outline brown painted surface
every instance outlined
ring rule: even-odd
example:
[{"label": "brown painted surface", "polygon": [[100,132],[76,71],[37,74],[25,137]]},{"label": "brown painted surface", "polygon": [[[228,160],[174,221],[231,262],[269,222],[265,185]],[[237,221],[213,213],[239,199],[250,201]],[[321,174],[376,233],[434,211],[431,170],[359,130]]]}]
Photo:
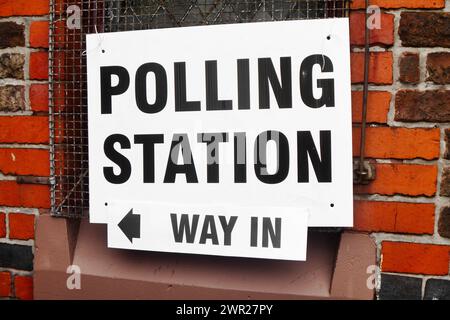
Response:
[{"label": "brown painted surface", "polygon": [[355,299],[374,299],[374,290],[369,287],[374,283],[368,278],[374,275],[374,267],[376,267],[376,246],[373,240],[366,234],[346,232],[342,234],[338,254],[331,290],[331,294],[336,297]]},{"label": "brown painted surface", "polygon": [[[330,290],[339,239],[339,235],[331,233],[310,233],[308,241],[308,261],[299,262],[208,256],[134,251],[106,248],[106,225],[89,224],[86,219],[81,222],[72,263],[81,267],[81,290],[68,290],[66,286],[67,279],[70,275],[66,274],[69,246],[63,243],[69,239],[63,232],[55,232],[54,228],[60,228],[65,220],[52,218],[48,216],[41,216],[38,226],[44,232],[39,232],[36,244],[37,257],[35,267],[35,299],[42,299],[319,299],[331,299]],[[57,237],[61,237],[58,250],[55,241]],[[45,235],[50,235],[48,240]]]}]

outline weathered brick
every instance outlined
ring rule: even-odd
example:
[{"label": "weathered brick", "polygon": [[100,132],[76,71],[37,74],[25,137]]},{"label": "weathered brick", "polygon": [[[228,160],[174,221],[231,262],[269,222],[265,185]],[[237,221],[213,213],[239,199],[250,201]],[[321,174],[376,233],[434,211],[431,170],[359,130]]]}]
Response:
[{"label": "weathered brick", "polygon": [[24,67],[25,59],[23,55],[18,53],[6,53],[1,55],[0,56],[0,79],[9,78],[24,79]]},{"label": "weathered brick", "polygon": [[426,282],[425,289],[424,300],[450,300],[450,282],[449,280],[439,279],[430,279]]},{"label": "weathered brick", "polygon": [[382,273],[381,276],[381,283],[379,295],[379,300],[420,300],[422,296],[422,279],[418,278],[394,275]]},{"label": "weathered brick", "polygon": [[425,244],[401,242],[382,241],[382,263],[381,267],[383,272],[408,273],[415,274],[438,275],[447,275],[449,271],[449,246],[429,244]]},{"label": "weathered brick", "polygon": [[1,33],[0,42],[0,49],[11,47],[23,46],[25,45],[24,30],[24,25],[18,24],[14,22],[0,22],[0,35]]},{"label": "weathered brick", "polygon": [[[380,127],[366,127],[365,155],[370,158],[412,159],[419,158],[430,160],[439,158],[440,152],[440,129],[431,129]],[[360,128],[353,128],[353,156],[359,156],[360,146]]]},{"label": "weathered brick", "polygon": [[16,275],[14,278],[15,297],[22,300],[32,300],[33,298],[33,278],[30,276],[22,276]]},{"label": "weathered brick", "polygon": [[35,221],[35,216],[30,214],[16,213],[9,213],[8,219],[9,221],[9,238],[14,239],[25,240],[34,239]]},{"label": "weathered brick", "polygon": [[33,270],[33,260],[34,256],[32,252],[32,246],[14,244],[0,243],[0,267],[6,268],[10,268],[29,271]]},{"label": "weathered brick", "polygon": [[0,143],[48,143],[49,139],[49,135],[48,116],[0,116]]},{"label": "weathered brick", "polygon": [[31,23],[30,28],[30,46],[34,48],[48,48],[49,46],[49,22],[47,21],[35,21]]},{"label": "weathered brick", "polygon": [[[392,96],[389,92],[381,91],[369,91],[368,97],[367,110],[367,117],[366,119],[367,123],[386,123],[391,101]],[[352,114],[353,122],[357,123],[361,122],[362,113],[363,91],[352,91]]]},{"label": "weathered brick", "polygon": [[0,86],[0,111],[5,112],[13,112],[25,109],[25,91],[24,86],[13,85]]},{"label": "weathered brick", "polygon": [[398,121],[412,122],[416,121],[439,122],[450,122],[450,90],[430,90],[426,91],[406,90],[401,90],[397,92],[395,100],[395,120]]},{"label": "weathered brick", "polygon": [[6,236],[6,214],[1,212],[0,213],[0,238],[5,238]]},{"label": "weathered brick", "polygon": [[443,208],[442,208],[440,213],[438,225],[438,231],[439,235],[446,238],[450,238],[450,207],[445,207]]},{"label": "weathered brick", "polygon": [[404,47],[450,47],[450,13],[444,12],[402,12],[399,28],[399,32],[400,38]]},{"label": "weathered brick", "polygon": [[450,197],[450,167],[444,167],[443,170],[441,181],[440,190],[440,195],[443,196]]},{"label": "weathered brick", "polygon": [[8,272],[0,272],[0,297],[10,297],[11,295],[11,274]]},{"label": "weathered brick", "polygon": [[[394,15],[390,14],[382,13],[380,18],[381,20],[381,29],[376,29],[370,30],[370,44],[374,45],[389,46],[393,45],[394,39]],[[352,12],[350,15],[350,39],[351,45],[357,46],[361,46],[365,45],[365,14],[362,12]]]},{"label": "weathered brick", "polygon": [[[393,61],[392,52],[371,52],[369,60],[369,82],[375,84],[392,84],[393,80],[393,76],[392,69]],[[363,83],[364,79],[364,53],[358,52],[352,52],[351,55],[351,81],[355,84],[359,83]]]},{"label": "weathered brick", "polygon": [[6,17],[11,16],[23,16],[46,15],[49,13],[49,0],[12,0],[14,1],[8,0],[0,0],[0,16]]},{"label": "weathered brick", "polygon": [[427,81],[431,81],[438,84],[450,84],[450,52],[436,52],[428,54],[427,59],[427,66],[428,76]]},{"label": "weathered brick", "polygon": [[24,207],[39,208],[50,208],[50,189],[48,185],[28,184],[19,184],[15,181],[0,181],[0,206]]},{"label": "weathered brick", "polygon": [[408,234],[433,234],[434,230],[434,226],[435,204],[391,202],[371,201],[354,201],[354,229],[359,231],[372,232],[407,233]]},{"label": "weathered brick", "polygon": [[400,58],[399,65],[400,75],[399,80],[404,83],[417,84],[420,80],[420,72],[419,65],[420,61],[419,54],[415,53],[408,52],[403,54]]},{"label": "weathered brick", "polygon": [[6,148],[0,148],[0,172],[6,175],[21,175],[44,176],[49,176],[49,151],[40,149],[28,149]]},{"label": "weathered brick", "polygon": [[371,194],[392,195],[399,194],[413,196],[434,196],[436,192],[437,174],[437,167],[433,165],[401,164],[395,163],[379,163],[375,164],[376,174],[376,179],[367,185],[356,185],[353,191],[357,194]]},{"label": "weathered brick", "polygon": [[[407,8],[421,8],[426,9],[441,8],[445,8],[445,0],[371,0],[369,4],[378,6],[382,8],[390,9]],[[365,9],[365,0],[353,0],[351,3],[351,9]]]},{"label": "weathered brick", "polygon": [[48,53],[46,52],[32,52],[30,55],[30,69],[29,71],[30,79],[37,80],[47,80],[48,78],[48,69],[49,65],[48,60]]},{"label": "weathered brick", "polygon": [[48,84],[32,84],[30,87],[30,99],[31,109],[36,112],[48,112],[48,101],[49,97],[48,90]]}]

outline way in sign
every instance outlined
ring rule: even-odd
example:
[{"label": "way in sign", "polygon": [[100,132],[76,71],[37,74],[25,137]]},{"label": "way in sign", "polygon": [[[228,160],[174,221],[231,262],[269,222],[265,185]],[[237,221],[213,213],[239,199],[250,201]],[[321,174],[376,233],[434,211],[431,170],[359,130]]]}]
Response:
[{"label": "way in sign", "polygon": [[111,216],[111,223],[108,223],[108,232],[111,236],[108,241],[108,246],[113,247],[141,250],[160,251],[164,248],[169,252],[175,252],[193,254],[206,254],[220,256],[263,258],[287,260],[304,261],[306,257],[306,242],[309,211],[301,208],[287,207],[254,206],[200,205],[191,204],[175,205],[168,203],[144,202],[129,203],[119,201],[108,203],[109,212]]},{"label": "way in sign", "polygon": [[[180,243],[194,243],[203,244],[210,243],[214,245],[219,245],[232,246],[232,233],[235,226],[238,221],[239,216],[230,216],[227,220],[227,216],[204,215],[200,224],[200,214],[194,214],[190,220],[188,214],[183,214],[171,213],[170,215],[173,233],[175,242]],[[260,245],[264,248],[269,247],[269,239],[273,248],[281,248],[281,232],[282,218],[278,217],[273,218],[263,217],[261,222],[259,217],[246,217],[250,218],[249,243],[250,247],[257,247],[259,242],[258,235],[258,231],[261,231],[261,241]],[[224,236],[219,239],[219,233]],[[244,219],[244,217],[239,218]]]}]

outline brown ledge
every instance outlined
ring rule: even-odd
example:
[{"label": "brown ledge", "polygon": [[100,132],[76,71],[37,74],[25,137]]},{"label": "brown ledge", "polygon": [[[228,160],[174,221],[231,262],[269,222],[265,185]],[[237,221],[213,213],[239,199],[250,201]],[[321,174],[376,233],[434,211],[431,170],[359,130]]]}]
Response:
[{"label": "brown ledge", "polygon": [[[39,299],[373,299],[374,291],[367,288],[367,267],[375,264],[375,245],[368,235],[347,233],[342,234],[310,232],[308,236],[308,260],[304,262],[296,262],[239,258],[146,252],[110,249],[106,245],[106,225],[89,224],[86,219],[82,220],[79,229],[75,221],[41,215],[37,226],[34,286],[34,298]],[[69,290],[66,285],[69,276],[66,272],[69,265],[78,265],[81,270],[81,289]]]}]

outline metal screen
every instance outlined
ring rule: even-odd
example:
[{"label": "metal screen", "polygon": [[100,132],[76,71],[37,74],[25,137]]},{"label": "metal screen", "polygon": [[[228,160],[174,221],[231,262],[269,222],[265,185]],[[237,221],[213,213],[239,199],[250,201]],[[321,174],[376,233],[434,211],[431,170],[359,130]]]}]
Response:
[{"label": "metal screen", "polygon": [[89,33],[122,31],[215,24],[264,21],[308,19],[342,17],[348,15],[348,1],[344,0],[250,1],[220,0],[186,1],[142,0],[51,0],[50,27],[50,124],[51,146],[51,206],[53,215],[68,217],[80,217],[88,213],[88,200],[89,196],[88,183],[87,96],[85,48],[85,35]]}]

